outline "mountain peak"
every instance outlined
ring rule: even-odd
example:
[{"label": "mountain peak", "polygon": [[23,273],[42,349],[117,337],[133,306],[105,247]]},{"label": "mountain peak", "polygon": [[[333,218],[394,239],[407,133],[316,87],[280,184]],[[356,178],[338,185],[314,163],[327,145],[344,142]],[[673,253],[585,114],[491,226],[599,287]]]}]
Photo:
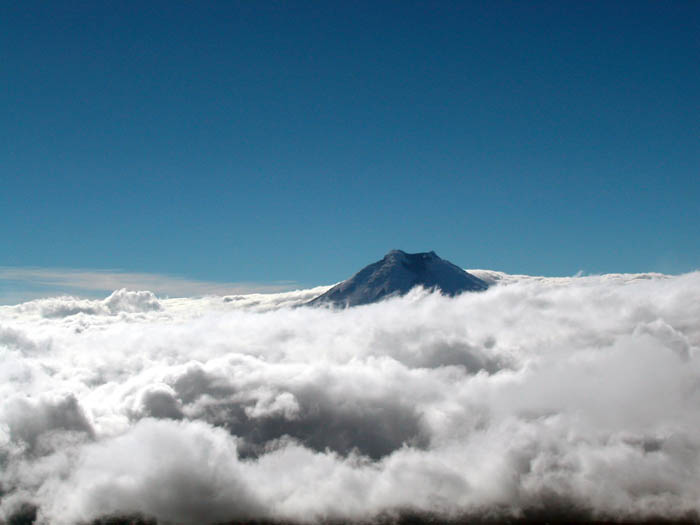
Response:
[{"label": "mountain peak", "polygon": [[399,249],[391,249],[384,257],[384,259],[391,258],[397,258],[418,257],[423,259],[434,258],[439,258],[434,251],[411,254]]},{"label": "mountain peak", "polygon": [[436,289],[447,295],[453,296],[466,291],[481,291],[489,287],[486,283],[446,260],[442,259],[433,251],[410,254],[398,249],[392,249],[380,260],[365,267],[352,277],[340,283],[307,304],[313,305],[324,304],[333,304],[341,306],[352,306],[376,302],[389,297],[405,294],[415,286]]}]

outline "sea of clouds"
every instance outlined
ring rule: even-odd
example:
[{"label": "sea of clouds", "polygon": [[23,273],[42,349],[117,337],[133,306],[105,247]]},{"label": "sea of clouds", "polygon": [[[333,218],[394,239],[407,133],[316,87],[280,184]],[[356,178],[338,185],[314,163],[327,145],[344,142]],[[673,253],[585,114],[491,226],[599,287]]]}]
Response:
[{"label": "sea of clouds", "polygon": [[573,510],[601,519],[683,518],[700,513],[700,272],[676,276],[649,274],[546,278],[471,271],[492,284],[488,291],[449,298],[417,288],[405,297],[348,309],[298,307],[328,287],[287,293],[171,299],[160,299],[150,292],[118,290],[102,301],[59,297],[0,307],[0,522],[36,516],[36,523],[85,524],[104,516],[143,516],[163,522],[195,524],[254,519],[277,521],[370,520],[413,513],[443,519],[476,516],[497,519],[550,509]]}]

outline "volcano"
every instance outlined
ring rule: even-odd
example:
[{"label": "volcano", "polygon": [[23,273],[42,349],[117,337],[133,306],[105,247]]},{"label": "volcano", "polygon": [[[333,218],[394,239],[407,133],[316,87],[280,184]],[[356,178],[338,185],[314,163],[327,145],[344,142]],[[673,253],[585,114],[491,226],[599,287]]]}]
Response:
[{"label": "volcano", "polygon": [[437,290],[446,295],[451,296],[470,291],[483,291],[489,286],[486,282],[472,275],[450,262],[439,257],[434,251],[410,254],[400,250],[392,250],[380,260],[367,266],[350,278],[334,286],[326,292],[306,304],[314,305],[354,306],[372,303],[391,297],[403,295],[416,286]]}]

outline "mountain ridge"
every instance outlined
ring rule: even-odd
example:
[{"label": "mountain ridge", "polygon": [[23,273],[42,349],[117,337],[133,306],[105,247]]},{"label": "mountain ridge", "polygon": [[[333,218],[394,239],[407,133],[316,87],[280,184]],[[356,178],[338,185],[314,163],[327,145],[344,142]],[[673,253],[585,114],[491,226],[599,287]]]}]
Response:
[{"label": "mountain ridge", "polygon": [[339,283],[306,304],[312,306],[326,304],[338,306],[354,306],[373,303],[397,295],[403,295],[416,286],[435,289],[446,295],[453,296],[466,291],[482,291],[489,287],[487,283],[448,261],[439,257],[434,251],[411,254],[395,249],[390,251],[380,260],[365,267],[348,279]]}]

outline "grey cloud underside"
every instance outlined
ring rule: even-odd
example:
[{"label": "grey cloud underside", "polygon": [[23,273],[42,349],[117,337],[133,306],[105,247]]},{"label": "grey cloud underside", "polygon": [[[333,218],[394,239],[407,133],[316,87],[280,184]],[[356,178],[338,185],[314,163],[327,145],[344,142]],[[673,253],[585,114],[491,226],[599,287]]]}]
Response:
[{"label": "grey cloud underside", "polygon": [[416,287],[403,296],[350,309],[296,308],[329,288],[270,295],[161,299],[147,292],[118,291],[101,301],[57,297],[0,309],[0,520],[36,517],[37,523],[88,523],[106,516],[140,516],[163,523],[219,523],[245,520],[300,521],[389,519],[393,516],[417,516],[426,519],[574,519],[677,519],[698,516],[700,496],[700,272],[681,276],[617,275],[549,279],[477,270],[469,272],[491,283],[484,293],[447,296]]}]

